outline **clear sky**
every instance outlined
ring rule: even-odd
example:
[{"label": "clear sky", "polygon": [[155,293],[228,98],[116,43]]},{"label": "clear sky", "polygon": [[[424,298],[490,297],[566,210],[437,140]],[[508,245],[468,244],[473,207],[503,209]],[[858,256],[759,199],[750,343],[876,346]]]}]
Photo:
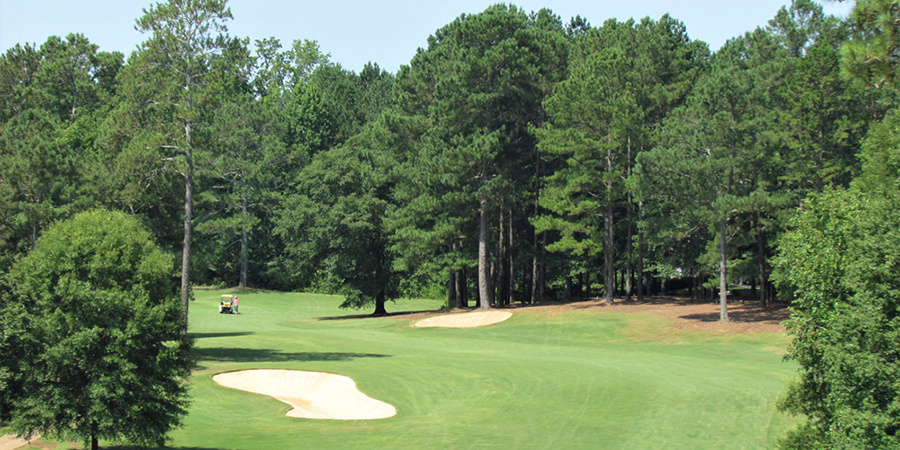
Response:
[{"label": "clear sky", "polygon": [[[235,18],[228,22],[229,34],[253,40],[276,36],[286,48],[296,39],[318,40],[322,51],[331,54],[331,60],[357,72],[370,60],[389,71],[394,72],[413,58],[417,48],[427,46],[427,37],[463,13],[478,13],[499,0],[377,0],[230,0],[228,4]],[[75,32],[82,33],[103,51],[120,51],[128,55],[147,37],[134,30],[135,19],[143,15],[142,10],[157,2],[147,0],[0,0],[0,52],[21,43],[41,44],[51,35],[63,36]],[[685,23],[691,39],[705,41],[715,51],[729,39],[766,24],[782,6],[789,5],[791,0],[520,0],[510,2],[530,12],[548,7],[565,21],[579,14],[597,27],[610,18],[624,19],[648,17],[657,19],[666,12]],[[826,12],[841,16],[847,16],[853,2],[824,2]]]}]

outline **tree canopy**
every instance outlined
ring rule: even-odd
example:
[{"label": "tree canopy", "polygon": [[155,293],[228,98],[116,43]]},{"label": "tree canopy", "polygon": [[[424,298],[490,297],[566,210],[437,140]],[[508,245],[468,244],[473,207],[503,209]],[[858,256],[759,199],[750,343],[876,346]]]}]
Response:
[{"label": "tree canopy", "polygon": [[2,405],[11,407],[12,427],[23,435],[41,434],[79,440],[96,449],[100,439],[132,442],[145,445],[162,445],[166,434],[179,423],[187,408],[187,381],[191,366],[187,356],[191,346],[189,338],[182,332],[183,314],[179,306],[171,257],[151,242],[150,234],[135,219],[119,212],[92,210],[53,225],[40,237],[34,249],[11,269],[8,282],[12,291],[3,299],[3,381],[14,389],[3,389]]}]

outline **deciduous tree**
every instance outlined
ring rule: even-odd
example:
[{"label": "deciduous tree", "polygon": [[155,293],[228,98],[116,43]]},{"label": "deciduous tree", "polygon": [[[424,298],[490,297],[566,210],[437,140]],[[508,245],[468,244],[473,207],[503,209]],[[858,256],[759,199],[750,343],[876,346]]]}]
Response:
[{"label": "deciduous tree", "polygon": [[[2,359],[4,378],[11,374],[17,390],[2,391],[2,404],[12,404],[12,427],[23,436],[38,434],[82,441],[96,450],[100,439],[132,442],[145,445],[163,445],[166,433],[179,424],[187,405],[187,384],[191,366],[188,356],[191,340],[182,332],[183,314],[177,299],[177,285],[172,276],[172,258],[150,241],[150,234],[132,217],[119,213],[96,210],[79,214],[48,229],[31,252],[12,269],[9,280],[11,294],[3,297],[3,311],[14,313],[2,321],[2,336],[12,335],[19,344],[28,344],[17,350],[19,360]],[[10,344],[6,336],[1,344]]]},{"label": "deciduous tree", "polygon": [[792,384],[780,407],[794,414],[803,414],[808,419],[789,434],[784,444],[788,448],[894,448],[900,445],[897,432],[900,427],[900,393],[896,381],[900,373],[900,349],[898,345],[900,325],[900,284],[896,275],[900,269],[900,253],[896,244],[900,227],[900,203],[895,190],[872,195],[853,190],[828,190],[805,200],[803,211],[792,220],[789,231],[780,240],[774,276],[784,292],[793,295],[792,316],[786,325],[793,338],[787,357],[800,364],[800,379]]},{"label": "deciduous tree", "polygon": [[292,271],[293,277],[308,286],[317,284],[320,289],[346,296],[342,307],[360,307],[375,304],[374,315],[386,315],[385,302],[396,297],[398,281],[389,247],[388,233],[385,224],[385,217],[390,206],[391,172],[392,156],[385,148],[386,134],[380,125],[373,124],[344,144],[318,153],[300,173],[293,193],[285,198],[276,221],[276,231],[287,245],[286,252],[289,256],[288,268]]}]

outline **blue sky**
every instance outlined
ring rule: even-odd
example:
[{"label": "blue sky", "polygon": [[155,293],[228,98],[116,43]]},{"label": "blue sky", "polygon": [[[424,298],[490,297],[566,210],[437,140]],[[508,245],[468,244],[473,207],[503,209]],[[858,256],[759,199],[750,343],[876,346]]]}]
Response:
[{"label": "blue sky", "polygon": [[[357,72],[370,60],[392,72],[410,61],[418,48],[426,46],[428,36],[463,13],[478,13],[498,0],[391,0],[375,1],[353,0],[229,0],[234,19],[228,23],[229,34],[254,40],[275,36],[286,47],[295,39],[317,40],[322,50],[346,68]],[[51,35],[63,36],[79,31],[104,51],[121,51],[127,55],[147,37],[134,30],[134,21],[143,14],[141,10],[157,2],[145,0],[0,0],[0,52],[20,43],[42,43]],[[511,2],[528,11],[549,7],[566,22],[577,14],[588,19],[593,25],[600,25],[609,18],[620,19],[650,17],[656,19],[667,12],[684,23],[692,39],[706,41],[714,51],[729,39],[766,24],[782,6],[789,5],[791,0],[522,0]],[[852,2],[825,2],[826,12],[842,16],[849,12]]]}]

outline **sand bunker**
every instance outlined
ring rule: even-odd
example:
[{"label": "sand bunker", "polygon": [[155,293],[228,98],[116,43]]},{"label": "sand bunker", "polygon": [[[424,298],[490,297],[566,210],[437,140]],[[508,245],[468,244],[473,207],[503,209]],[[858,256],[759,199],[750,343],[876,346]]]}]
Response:
[{"label": "sand bunker", "polygon": [[508,311],[501,311],[489,310],[487,311],[479,311],[456,314],[442,315],[428,318],[420,321],[414,324],[415,327],[435,327],[458,328],[469,328],[480,327],[502,322],[512,317],[512,313]]},{"label": "sand bunker", "polygon": [[20,438],[14,435],[4,435],[0,437],[0,450],[11,450],[23,448],[29,445],[29,441],[25,439]]},{"label": "sand bunker", "polygon": [[370,398],[358,390],[354,381],[348,377],[330,373],[284,370],[247,370],[222,373],[213,376],[214,381],[223,386],[273,397],[293,407],[285,415],[291,417],[313,419],[354,420],[364,420],[390,418],[397,414],[392,405]]}]

